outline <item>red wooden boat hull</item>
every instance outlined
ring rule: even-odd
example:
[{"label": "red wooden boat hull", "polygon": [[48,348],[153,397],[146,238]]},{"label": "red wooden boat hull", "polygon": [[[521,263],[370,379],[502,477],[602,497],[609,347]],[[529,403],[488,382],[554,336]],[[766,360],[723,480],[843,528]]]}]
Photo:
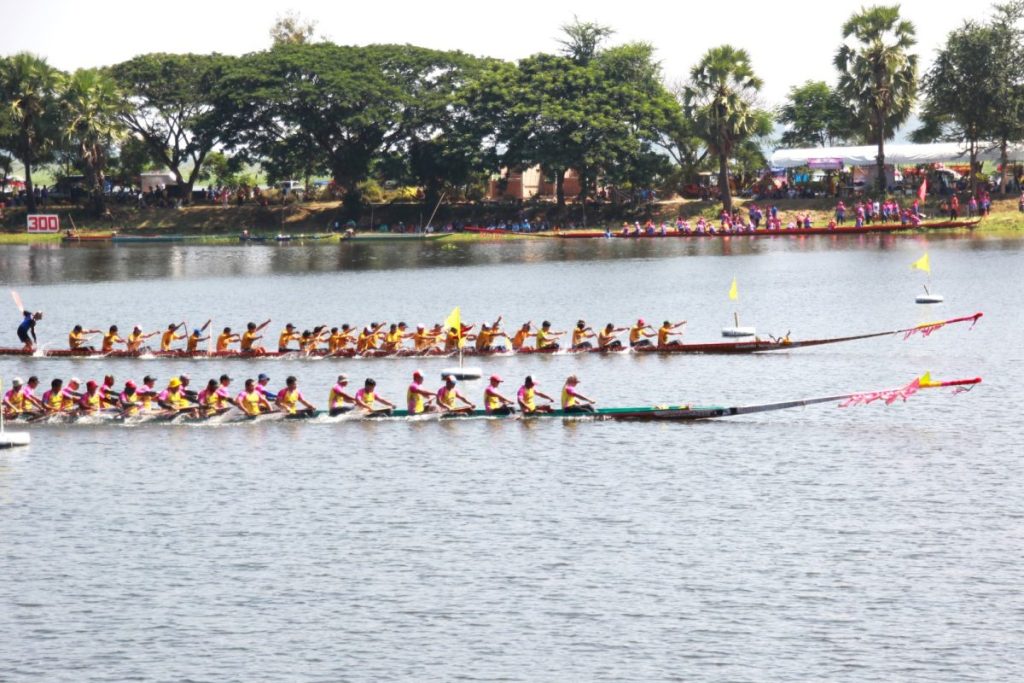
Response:
[{"label": "red wooden boat hull", "polygon": [[[733,232],[717,230],[713,233],[680,232],[673,228],[663,235],[658,232],[650,235],[643,233],[637,235],[612,232],[610,236],[614,238],[631,239],[673,238],[686,237],[762,237],[828,235],[858,235],[876,233],[887,233],[908,231],[973,228],[979,223],[980,219],[922,223],[917,226],[905,225],[895,223],[866,225],[861,227],[813,228],[800,228],[772,230],[760,229],[752,231],[739,231]],[[573,239],[602,238],[608,236],[602,231],[572,231],[556,233],[558,237],[565,239]]]},{"label": "red wooden boat hull", "polygon": [[[789,350],[901,334],[908,336],[918,333],[927,335],[946,325],[961,322],[970,322],[972,326],[984,315],[980,312],[973,315],[949,319],[902,329],[839,337],[803,340],[793,340],[786,338],[753,338],[730,341],[674,344],[662,347],[652,346],[607,349],[593,348],[588,349],[528,348],[512,351],[478,351],[472,348],[463,349],[463,357],[504,357],[543,354],[616,354],[625,353],[648,354],[746,354]],[[14,356],[56,358],[87,358],[244,359],[253,360],[279,358],[299,359],[308,358],[390,358],[455,356],[454,352],[436,350],[425,353],[407,349],[396,352],[374,351],[358,355],[352,349],[329,355],[325,350],[306,353],[297,351],[254,353],[237,351],[188,353],[182,350],[164,352],[160,351],[114,351],[106,354],[96,351],[70,350],[66,349],[44,350],[38,355],[26,352],[20,347],[0,348],[0,356]]]}]

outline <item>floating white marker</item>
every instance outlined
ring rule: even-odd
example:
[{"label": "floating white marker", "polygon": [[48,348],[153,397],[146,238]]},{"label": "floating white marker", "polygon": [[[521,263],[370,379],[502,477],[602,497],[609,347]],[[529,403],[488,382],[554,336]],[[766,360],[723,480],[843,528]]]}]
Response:
[{"label": "floating white marker", "polygon": [[918,304],[936,304],[944,302],[944,297],[939,294],[931,293],[926,284],[924,287],[925,293],[917,296],[914,301]]},{"label": "floating white marker", "polygon": [[441,375],[442,380],[448,376],[453,376],[457,380],[473,380],[478,379],[482,376],[482,372],[480,368],[464,367],[457,367],[453,368],[447,368],[442,370]]},{"label": "floating white marker", "polygon": [[26,432],[9,432],[5,431],[0,433],[0,450],[20,446],[28,446],[30,443],[30,434]]}]

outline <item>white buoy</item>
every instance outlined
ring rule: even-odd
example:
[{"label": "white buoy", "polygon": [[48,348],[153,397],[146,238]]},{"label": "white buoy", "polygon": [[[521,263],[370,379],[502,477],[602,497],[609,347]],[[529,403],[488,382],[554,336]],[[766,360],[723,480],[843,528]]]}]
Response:
[{"label": "white buoy", "polygon": [[464,380],[473,380],[478,379],[482,376],[482,372],[480,368],[466,367],[455,367],[451,368],[442,369],[441,376],[442,380],[450,375],[461,381]]},{"label": "white buoy", "polygon": [[924,285],[924,294],[918,295],[915,299],[916,304],[936,304],[941,303],[945,300],[942,295],[933,293],[928,289],[927,285]]},{"label": "white buoy", "polygon": [[30,434],[26,432],[10,432],[4,431],[0,433],[0,450],[20,446],[28,446],[30,443]]},{"label": "white buoy", "polygon": [[726,327],[722,329],[722,336],[733,338],[755,336],[756,330],[754,327],[738,326]]}]

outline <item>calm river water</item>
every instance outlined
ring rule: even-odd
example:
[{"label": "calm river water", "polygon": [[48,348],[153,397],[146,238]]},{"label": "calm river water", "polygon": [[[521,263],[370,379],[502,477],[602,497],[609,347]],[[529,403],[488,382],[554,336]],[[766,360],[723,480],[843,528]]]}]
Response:
[{"label": "calm river water", "polygon": [[[59,348],[72,325],[159,328],[183,319],[235,327],[272,317],[271,337],[289,320],[302,327],[373,320],[440,321],[458,304],[466,320],[550,321],[563,330],[582,317],[592,324],[688,319],[687,340],[715,340],[734,315],[763,332],[803,338],[885,330],[984,311],[978,327],[951,326],[925,339],[891,337],[758,357],[584,357],[502,358],[473,364],[506,377],[510,392],[530,372],[554,395],[570,372],[581,376],[581,389],[604,405],[698,402],[753,403],[902,385],[927,370],[940,378],[984,376],[985,383],[970,393],[926,392],[903,404],[842,409],[829,405],[714,422],[673,425],[491,421],[451,423],[269,424],[215,427],[37,428],[30,449],[0,452],[0,680],[84,681],[163,680],[767,680],[986,681],[1019,679],[1024,671],[1022,399],[1022,240],[946,237],[514,242],[232,247],[152,246],[0,249],[0,285],[16,289],[30,308],[45,310],[40,339]],[[333,375],[375,376],[383,395],[400,400],[410,371],[421,366],[433,386],[447,361],[60,361],[2,358],[0,376],[129,377],[190,373],[196,382],[228,370],[237,381],[265,370],[278,382],[296,373],[308,397],[322,406]],[[948,302],[932,309],[913,304],[928,276],[909,267],[927,249],[932,263],[931,287]],[[13,345],[17,311],[7,302],[3,345]],[[733,276],[739,282],[739,304],[726,299]],[[483,384],[467,382],[462,390],[478,401]]]}]

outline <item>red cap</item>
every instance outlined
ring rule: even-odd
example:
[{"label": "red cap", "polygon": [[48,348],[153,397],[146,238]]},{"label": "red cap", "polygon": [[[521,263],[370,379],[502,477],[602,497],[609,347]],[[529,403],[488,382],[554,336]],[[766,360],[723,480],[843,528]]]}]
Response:
[{"label": "red cap", "polygon": [[128,380],[125,384],[126,387],[130,389],[135,389],[137,385],[136,384],[133,380]]},{"label": "red cap", "polygon": [[642,319],[638,319],[637,324],[642,326],[646,324],[644,319],[640,318]]},{"label": "red cap", "polygon": [[495,374],[490,377],[490,381],[496,383],[500,383],[503,381],[501,377]]},{"label": "red cap", "polygon": [[98,385],[97,384],[94,380],[89,380],[86,384],[87,389],[90,390],[96,389]]},{"label": "red cap", "polygon": [[417,370],[414,371],[412,375],[414,378],[418,377],[422,379],[424,376],[421,371],[417,369]]}]

